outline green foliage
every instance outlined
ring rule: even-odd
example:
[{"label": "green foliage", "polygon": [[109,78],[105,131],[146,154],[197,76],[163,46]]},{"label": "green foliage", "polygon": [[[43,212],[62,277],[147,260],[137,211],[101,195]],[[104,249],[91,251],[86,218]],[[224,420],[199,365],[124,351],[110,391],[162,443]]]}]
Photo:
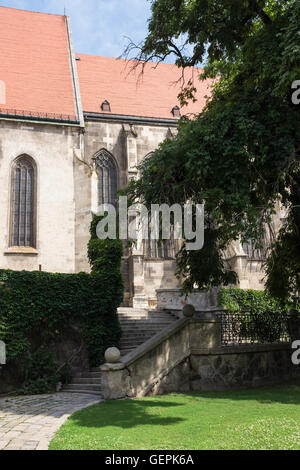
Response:
[{"label": "green foliage", "polygon": [[286,312],[289,305],[284,305],[277,299],[271,296],[268,292],[253,290],[245,290],[237,288],[222,288],[218,295],[218,305],[226,308],[230,312],[248,311],[254,314],[262,314],[266,312]]},{"label": "green foliage", "polygon": [[141,47],[139,59],[161,60],[170,54],[174,54],[178,65],[193,66],[203,62],[207,53],[210,59],[219,61],[223,59],[225,54],[230,58],[234,57],[237,49],[253,31],[256,23],[260,21],[267,25],[271,23],[275,11],[280,11],[292,2],[285,0],[249,0],[243,1],[231,0],[152,0],[152,15],[149,21],[148,35]]},{"label": "green foliage", "polygon": [[[272,293],[286,300],[289,296],[299,297],[300,287],[299,281],[300,263],[300,110],[291,105],[291,83],[300,77],[300,36],[299,32],[300,4],[299,0],[247,0],[242,2],[234,0],[153,0],[148,36],[142,45],[140,58],[160,60],[171,52],[177,55],[177,64],[183,66],[196,65],[206,59],[205,68],[201,78],[217,77],[211,98],[202,112],[193,120],[181,119],[178,135],[172,140],[166,140],[153,155],[140,166],[141,178],[130,183],[127,192],[131,200],[140,200],[148,206],[152,203],[183,204],[188,200],[196,204],[205,202],[206,219],[205,244],[213,249],[213,255],[181,252],[178,258],[180,275],[185,276],[185,290],[191,290],[195,285],[201,289],[211,285],[227,284],[233,275],[222,262],[224,251],[233,240],[251,241],[259,248],[265,225],[270,222],[280,200],[288,210],[288,222],[273,249],[268,266],[268,287]],[[192,100],[193,88],[198,86],[195,80],[180,94],[184,101]],[[190,54],[176,46],[183,37],[189,47]],[[287,255],[293,241],[293,256]],[[282,277],[280,287],[277,276]],[[281,271],[284,262],[287,266]]]},{"label": "green foliage", "polygon": [[33,394],[41,394],[56,391],[56,385],[58,381],[57,369],[57,365],[53,354],[45,344],[43,344],[28,358],[29,362],[25,370],[26,373],[25,380],[22,386],[18,391],[18,394],[22,395]]},{"label": "green foliage", "polygon": [[[204,289],[209,289],[216,285],[223,285],[234,284],[237,278],[236,273],[230,270],[225,269],[224,262],[216,245],[217,235],[217,231],[215,231],[211,234],[207,228],[206,233],[206,242],[202,250],[187,251],[184,245],[177,255],[177,261],[178,269],[177,273],[179,277],[183,276],[182,291],[187,294],[192,291],[195,285],[201,286]],[[199,266],[209,266],[213,268],[208,271],[199,269]]]},{"label": "green foliage", "polygon": [[295,229],[292,218],[290,218],[290,222],[285,225],[281,230],[271,253],[267,261],[266,269],[267,279],[266,286],[271,295],[274,295],[282,299],[287,299],[290,295],[293,306],[296,309],[300,307],[300,300],[299,296],[300,290],[300,244],[299,235]]},{"label": "green foliage", "polygon": [[0,270],[0,339],[6,342],[7,350],[7,361],[23,371],[25,381],[19,393],[42,393],[55,390],[56,383],[67,372],[62,370],[57,376],[58,367],[51,351],[51,344],[59,339],[61,333],[69,326],[76,327],[81,334],[89,355],[90,367],[100,366],[107,348],[118,344],[121,334],[121,330],[116,312],[123,298],[123,285],[120,270],[122,247],[114,241],[99,242],[92,236],[89,253],[93,269],[91,274],[84,273],[74,274],[57,274],[41,272],[18,272],[6,270]]},{"label": "green foliage", "polygon": [[92,272],[102,273],[106,271],[109,276],[109,273],[120,273],[121,265],[121,260],[123,249],[122,242],[118,239],[110,239],[100,240],[97,236],[96,230],[98,224],[105,216],[94,216],[91,226],[90,232],[91,236],[88,246],[88,256],[90,264],[92,268]]}]

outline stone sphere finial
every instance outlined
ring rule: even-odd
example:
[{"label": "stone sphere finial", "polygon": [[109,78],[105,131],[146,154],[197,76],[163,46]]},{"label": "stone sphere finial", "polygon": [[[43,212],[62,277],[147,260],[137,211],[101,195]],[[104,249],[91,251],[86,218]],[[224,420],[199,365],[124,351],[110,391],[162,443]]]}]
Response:
[{"label": "stone sphere finial", "polygon": [[196,311],[194,306],[190,304],[186,304],[183,308],[183,315],[188,318],[192,318],[194,315]]},{"label": "stone sphere finial", "polygon": [[105,359],[107,363],[115,363],[119,362],[121,355],[121,354],[118,348],[114,347],[110,347],[112,348],[108,348],[105,353]]}]

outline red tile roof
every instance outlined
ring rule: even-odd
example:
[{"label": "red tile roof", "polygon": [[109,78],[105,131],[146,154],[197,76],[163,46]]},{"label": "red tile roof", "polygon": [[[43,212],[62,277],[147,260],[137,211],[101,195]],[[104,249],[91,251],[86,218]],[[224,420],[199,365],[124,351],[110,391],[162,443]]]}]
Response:
[{"label": "red tile roof", "polygon": [[[178,95],[180,91],[180,84],[174,85],[181,75],[181,71],[176,66],[167,64],[160,64],[154,69],[155,64],[147,64],[143,78],[139,81],[140,68],[134,73],[129,73],[131,69],[126,60],[78,54],[75,56],[81,59],[77,62],[83,108],[84,112],[102,113],[101,105],[105,99],[111,104],[111,114],[168,119],[176,119],[171,112],[174,106],[178,105]],[[182,114],[199,113],[205,105],[205,96],[210,94],[209,87],[213,81],[201,82],[196,80],[197,95],[198,101],[182,108]],[[193,75],[190,69],[186,74],[186,80]],[[193,69],[195,78],[200,69]]]},{"label": "red tile roof", "polygon": [[0,6],[0,80],[6,83],[6,103],[0,102],[1,113],[5,109],[14,110],[12,109],[23,110],[42,114],[49,113],[69,115],[75,116],[76,112],[69,52],[66,21],[64,16],[32,12],[8,8]]}]

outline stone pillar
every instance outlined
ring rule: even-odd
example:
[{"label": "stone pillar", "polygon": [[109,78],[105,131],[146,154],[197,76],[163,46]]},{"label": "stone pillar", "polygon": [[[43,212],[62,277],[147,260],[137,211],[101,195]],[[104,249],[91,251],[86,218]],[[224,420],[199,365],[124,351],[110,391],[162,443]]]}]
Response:
[{"label": "stone pillar", "polygon": [[0,365],[2,365],[6,364],[6,346],[4,342],[2,341],[0,341]]},{"label": "stone pillar", "polygon": [[148,309],[149,306],[148,299],[145,293],[144,267],[144,257],[141,255],[133,254],[132,261],[133,259],[133,287],[134,291],[133,304],[133,308]]},{"label": "stone pillar", "polygon": [[102,393],[103,399],[111,399],[113,400],[125,398],[130,396],[130,378],[129,373],[126,369],[124,364],[120,363],[112,364],[106,363],[100,367],[101,373]]},{"label": "stone pillar", "polygon": [[191,350],[198,349],[211,349],[221,347],[221,320],[217,318],[215,314],[211,313],[203,313],[192,319],[190,323],[190,344]]}]

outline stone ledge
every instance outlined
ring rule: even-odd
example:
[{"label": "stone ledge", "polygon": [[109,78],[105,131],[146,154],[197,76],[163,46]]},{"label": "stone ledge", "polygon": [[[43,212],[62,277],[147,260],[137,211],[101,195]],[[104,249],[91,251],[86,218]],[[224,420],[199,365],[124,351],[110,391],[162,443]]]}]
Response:
[{"label": "stone ledge", "polygon": [[11,247],[3,253],[5,254],[3,255],[37,255],[39,254],[37,250],[35,248],[29,247]]},{"label": "stone ledge", "polygon": [[125,368],[125,364],[123,363],[106,363],[101,366],[100,365],[100,370],[103,371],[116,371],[123,370]]}]

